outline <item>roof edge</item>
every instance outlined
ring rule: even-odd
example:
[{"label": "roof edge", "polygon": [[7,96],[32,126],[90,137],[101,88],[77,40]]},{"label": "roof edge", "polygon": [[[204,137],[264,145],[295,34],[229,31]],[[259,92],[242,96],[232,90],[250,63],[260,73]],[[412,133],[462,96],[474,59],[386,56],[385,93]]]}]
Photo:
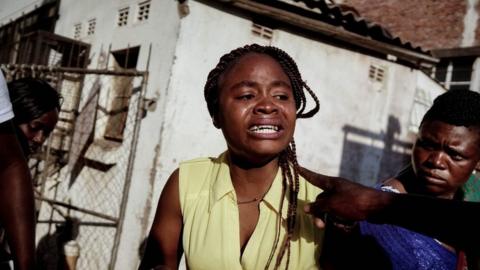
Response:
[{"label": "roof edge", "polygon": [[439,59],[426,53],[422,53],[409,49],[379,41],[363,36],[315,19],[305,17],[287,10],[281,9],[268,4],[268,1],[260,2],[249,0],[212,0],[216,2],[267,17],[271,19],[277,20],[293,26],[298,27],[344,42],[349,43],[362,48],[375,51],[386,55],[387,57],[394,56],[393,58],[401,59],[417,66],[429,67],[439,62]]},{"label": "roof edge", "polygon": [[450,58],[468,56],[480,56],[480,46],[474,46],[470,47],[460,47],[456,48],[440,49],[431,50],[432,54],[433,55],[438,58]]}]

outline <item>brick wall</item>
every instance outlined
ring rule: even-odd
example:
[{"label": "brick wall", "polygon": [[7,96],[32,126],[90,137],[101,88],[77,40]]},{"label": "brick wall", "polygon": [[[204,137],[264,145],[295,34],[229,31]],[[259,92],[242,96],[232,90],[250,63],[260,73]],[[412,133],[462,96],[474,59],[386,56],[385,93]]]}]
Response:
[{"label": "brick wall", "polygon": [[[400,0],[344,0],[336,2],[352,6],[366,19],[380,24],[390,30],[392,34],[412,43],[425,49],[455,48],[461,45],[464,26],[464,18],[467,8],[467,0]],[[475,45],[480,45],[480,30],[477,26],[476,32]],[[480,5],[477,5],[476,10],[480,14]]]}]

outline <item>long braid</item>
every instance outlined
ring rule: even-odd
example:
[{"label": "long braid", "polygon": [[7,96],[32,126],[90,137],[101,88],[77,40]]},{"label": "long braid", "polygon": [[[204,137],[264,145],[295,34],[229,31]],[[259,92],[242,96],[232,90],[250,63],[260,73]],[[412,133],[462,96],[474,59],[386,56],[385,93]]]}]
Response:
[{"label": "long braid", "polygon": [[[274,243],[269,258],[265,267],[265,269],[269,269],[272,260],[276,250],[277,250],[278,245],[280,237],[280,233],[282,225],[282,216],[284,201],[286,200],[281,200],[280,203],[280,215],[278,215],[277,219],[275,237]],[[282,168],[282,189],[281,199],[285,197],[287,187],[289,186],[287,182],[287,170],[284,170],[283,168],[287,163],[288,165],[288,159],[287,155],[284,150],[280,155],[279,160],[279,164]],[[275,268],[277,268],[278,261],[277,263],[276,261],[276,265]],[[277,259],[278,260],[278,256]]]},{"label": "long braid", "polygon": [[[276,263],[274,269],[278,269],[280,266],[285,253],[287,251],[287,257],[286,270],[289,266],[290,254],[290,246],[291,240],[295,231],[295,225],[297,212],[298,200],[297,200],[299,188],[299,167],[298,162],[296,156],[296,146],[294,140],[293,140],[284,152],[282,152],[282,156],[287,156],[283,158],[282,157],[280,165],[284,174],[284,178],[283,181],[288,181],[289,191],[289,202],[287,214],[287,233],[283,244],[279,252]],[[282,207],[279,211],[282,212]],[[292,173],[291,167],[294,171]]]},{"label": "long braid", "polygon": [[[269,55],[278,62],[290,80],[294,97],[297,113],[297,118],[310,118],[319,111],[320,105],[319,100],[311,89],[303,80],[295,62],[286,52],[275,47],[253,44],[235,49],[221,57],[219,62],[215,68],[209,73],[204,89],[204,95],[211,117],[215,117],[218,112],[219,84],[221,76],[243,56],[249,53],[257,53]],[[295,143],[292,138],[290,145],[283,151],[279,155],[279,165],[282,171],[282,190],[281,199],[288,195],[287,218],[287,231],[279,250],[275,263],[274,270],[279,268],[286,252],[286,269],[288,269],[290,260],[290,249],[291,241],[294,236],[298,202],[297,198],[299,189],[299,167],[296,154],[296,148]],[[277,220],[275,238],[271,252],[265,268],[267,270],[270,266],[280,241],[280,233],[282,226],[282,215],[284,204],[284,198],[280,203],[280,214]],[[312,98],[315,104],[313,108],[306,112],[307,99],[305,93],[305,89]]]},{"label": "long braid", "polygon": [[[287,233],[282,245],[279,251],[274,269],[278,269],[280,265],[285,252],[288,248],[290,240],[290,228],[292,224],[292,218],[291,214],[292,210],[292,188],[293,186],[290,167],[289,164],[289,157],[288,153],[289,147],[281,153],[281,158],[279,164],[282,170],[283,182],[288,186],[289,190],[288,194],[289,200],[288,198],[287,219]],[[283,205],[280,209],[280,213],[284,212],[283,211]],[[288,263],[287,266],[288,268]]]}]

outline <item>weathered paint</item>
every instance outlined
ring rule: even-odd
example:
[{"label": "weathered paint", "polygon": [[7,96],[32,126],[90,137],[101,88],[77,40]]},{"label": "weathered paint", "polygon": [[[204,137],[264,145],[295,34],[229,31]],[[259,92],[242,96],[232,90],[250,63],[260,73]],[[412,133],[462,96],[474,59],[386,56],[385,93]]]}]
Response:
[{"label": "weathered paint", "polygon": [[462,36],[462,40],[460,46],[463,47],[469,47],[474,45],[475,43],[475,35],[478,22],[479,15],[477,9],[476,9],[478,2],[478,0],[467,0],[468,4],[466,13],[463,19],[464,19],[464,26]]}]

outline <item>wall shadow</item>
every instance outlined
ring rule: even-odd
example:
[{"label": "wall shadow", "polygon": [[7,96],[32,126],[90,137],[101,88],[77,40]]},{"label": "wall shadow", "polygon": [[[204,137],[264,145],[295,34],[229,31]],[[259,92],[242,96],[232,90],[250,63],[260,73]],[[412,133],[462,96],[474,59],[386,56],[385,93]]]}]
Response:
[{"label": "wall shadow", "polygon": [[399,119],[391,115],[389,115],[386,131],[378,133],[350,125],[345,125],[343,128],[344,135],[343,140],[343,146],[339,176],[367,185],[371,186],[394,175],[409,162],[411,150],[413,143],[409,142],[401,141],[396,138],[401,132],[401,125]]},{"label": "wall shadow", "polygon": [[40,240],[37,246],[36,256],[37,260],[37,270],[51,270],[66,269],[63,249],[66,243],[77,238],[79,231],[80,221],[75,218],[66,217],[65,221],[56,225],[56,229],[53,233],[44,235]]}]

